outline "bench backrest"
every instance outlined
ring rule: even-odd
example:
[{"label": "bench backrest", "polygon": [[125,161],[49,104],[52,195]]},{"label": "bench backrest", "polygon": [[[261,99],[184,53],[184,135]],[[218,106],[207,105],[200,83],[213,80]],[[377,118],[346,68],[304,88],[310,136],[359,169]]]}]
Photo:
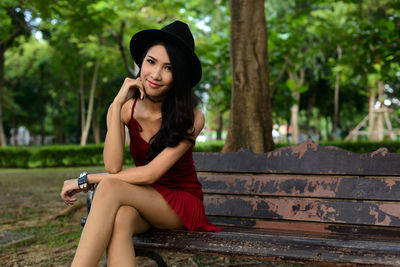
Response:
[{"label": "bench backrest", "polygon": [[200,181],[203,186],[206,213],[210,220],[219,225],[266,229],[302,231],[324,233],[335,233],[371,235],[400,239],[400,154],[389,153],[384,148],[369,154],[356,154],[334,147],[325,147],[311,141],[307,141],[297,146],[288,147],[264,154],[254,154],[245,150],[234,153],[195,153],[194,158]]}]

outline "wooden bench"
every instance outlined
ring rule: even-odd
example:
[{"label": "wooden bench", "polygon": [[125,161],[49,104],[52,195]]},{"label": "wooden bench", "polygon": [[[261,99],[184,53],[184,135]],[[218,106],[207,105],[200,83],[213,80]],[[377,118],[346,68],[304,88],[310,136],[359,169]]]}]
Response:
[{"label": "wooden bench", "polygon": [[222,232],[190,232],[183,230],[171,231],[153,229],[143,234],[132,237],[138,255],[146,255],[158,261],[159,266],[167,266],[158,254],[146,250],[164,250],[197,254],[205,254],[273,261],[305,264],[343,266],[373,265],[378,266],[400,266],[400,154],[388,153],[385,148],[366,154],[356,154],[334,147],[325,147],[311,141],[307,141],[297,146],[287,147],[264,154],[254,154],[244,149],[236,153],[195,153],[194,158],[200,181],[203,186],[206,213],[210,221],[223,228]]}]

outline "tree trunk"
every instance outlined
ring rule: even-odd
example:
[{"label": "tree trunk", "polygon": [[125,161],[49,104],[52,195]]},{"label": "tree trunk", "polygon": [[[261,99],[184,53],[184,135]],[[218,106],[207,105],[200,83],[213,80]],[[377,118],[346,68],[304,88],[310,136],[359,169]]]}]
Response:
[{"label": "tree trunk", "polygon": [[222,140],[223,123],[223,114],[221,110],[219,108],[217,111],[217,121],[218,119],[217,123],[218,127],[217,125],[216,138],[218,140]]},{"label": "tree trunk", "polygon": [[273,150],[272,127],[272,118],[271,105],[269,95],[269,78],[268,59],[267,36],[267,29],[264,10],[264,0],[230,0],[229,4],[231,12],[231,28],[230,49],[232,76],[233,80],[232,85],[232,93],[230,119],[230,125],[226,142],[222,152],[236,152],[240,147],[245,147],[256,153],[262,153]]},{"label": "tree trunk", "polygon": [[370,87],[369,102],[369,133],[370,131],[369,139],[373,141],[377,139],[376,137],[375,128],[375,102],[376,100],[375,95],[376,95],[374,87]]},{"label": "tree trunk", "polygon": [[99,111],[101,107],[102,99],[100,95],[97,99],[97,106],[95,110],[94,109],[93,117],[92,122],[93,120],[92,126],[93,130],[94,140],[95,144],[100,144],[101,142],[101,132],[99,120],[98,115],[98,111]]},{"label": "tree trunk", "polygon": [[[334,94],[334,118],[333,127],[334,141],[337,141],[338,137],[337,134],[337,130],[339,118],[339,89],[340,77],[340,73],[339,71],[336,75],[335,85]],[[342,57],[342,47],[339,45],[337,45],[338,60],[340,60]]]},{"label": "tree trunk", "polygon": [[84,82],[84,65],[82,62],[80,65],[79,75],[80,73],[79,95],[80,93],[80,111],[81,129],[82,134],[85,126],[85,117],[86,113],[85,108],[85,101]]},{"label": "tree trunk", "polygon": [[0,145],[3,147],[7,146],[6,138],[3,126],[3,95],[4,75],[4,61],[5,47],[4,43],[0,42]]},{"label": "tree trunk", "polygon": [[315,105],[316,96],[317,92],[317,88],[313,88],[311,92],[308,100],[307,111],[307,117],[306,126],[307,138],[311,138],[313,136],[313,132],[311,128],[311,121],[313,117],[313,109]]},{"label": "tree trunk", "polygon": [[291,116],[292,134],[292,143],[294,144],[298,144],[299,142],[299,128],[298,123],[300,96],[300,92],[294,92],[293,94],[293,98],[294,98],[296,103],[292,105],[291,110]]},{"label": "tree trunk", "polygon": [[94,97],[97,80],[99,65],[99,61],[97,58],[96,60],[93,75],[90,92],[88,108],[87,116],[85,121],[85,125],[82,133],[80,145],[85,146],[87,142],[88,135],[91,123],[93,110]]},{"label": "tree trunk", "polygon": [[291,108],[291,114],[292,136],[292,143],[295,144],[299,143],[299,127],[298,125],[299,109],[301,93],[296,90],[302,86],[303,86],[304,82],[305,73],[303,69],[304,68],[299,68],[299,73],[288,70],[289,79],[295,82],[296,86],[292,94],[293,98],[295,102]]},{"label": "tree trunk", "polygon": [[98,120],[97,120],[95,115],[94,115],[92,124],[94,139],[95,144],[99,144],[101,143],[100,132],[100,126]]},{"label": "tree trunk", "polygon": [[382,81],[378,81],[378,95],[379,103],[380,103],[377,121],[377,133],[378,141],[382,141],[383,140],[385,135],[384,132],[385,131],[384,126],[384,114],[383,110],[384,106],[383,104],[384,98],[384,84]]}]

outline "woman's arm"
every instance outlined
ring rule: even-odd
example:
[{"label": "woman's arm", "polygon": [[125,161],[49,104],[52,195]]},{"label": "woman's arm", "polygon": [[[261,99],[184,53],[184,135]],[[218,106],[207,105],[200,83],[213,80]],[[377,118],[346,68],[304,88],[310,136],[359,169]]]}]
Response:
[{"label": "woman's arm", "polygon": [[[111,173],[89,174],[87,176],[88,181],[90,184],[99,183],[101,180],[106,178],[117,179],[133,184],[151,184],[155,182],[173,166],[192,145],[193,144],[188,141],[183,140],[175,147],[167,147],[161,152],[149,163],[143,166],[123,170],[117,173]],[[65,180],[60,194],[61,198],[68,204],[73,204],[76,200],[74,194],[80,191],[76,179]],[[195,139],[204,127],[204,115],[199,111],[195,109],[194,134]]]},{"label": "woman's arm", "polygon": [[123,108],[122,104],[113,102],[110,106],[108,110],[107,117],[107,132],[106,134],[103,152],[103,158],[105,169],[108,173],[115,173],[119,172],[122,168],[124,157],[125,133],[125,124],[121,118],[121,114],[126,109],[125,105]]},{"label": "woman's arm", "polygon": [[119,92],[110,106],[107,115],[107,132],[104,145],[103,155],[103,159],[106,171],[109,173],[118,173],[122,168],[124,157],[125,133],[125,125],[129,120],[129,110],[129,101],[132,97],[136,89],[140,90],[141,94],[141,98],[144,97],[143,88],[140,78],[134,79],[126,78]]},{"label": "woman's arm", "polygon": [[[143,166],[123,170],[117,173],[109,173],[89,174],[88,179],[89,183],[97,183],[106,178],[116,178],[132,184],[151,184],[155,182],[171,168],[193,144],[191,142],[183,140],[175,147],[167,147],[161,152],[149,163]],[[204,127],[204,115],[197,109],[195,110],[194,133],[194,137],[195,139]]]}]

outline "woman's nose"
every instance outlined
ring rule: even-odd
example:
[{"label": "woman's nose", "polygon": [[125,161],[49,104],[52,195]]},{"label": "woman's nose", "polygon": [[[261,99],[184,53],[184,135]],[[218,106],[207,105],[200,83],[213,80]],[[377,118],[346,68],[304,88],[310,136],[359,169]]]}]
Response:
[{"label": "woman's nose", "polygon": [[152,78],[156,80],[160,80],[161,78],[161,72],[163,70],[159,67],[154,67],[153,71],[152,72]]}]

